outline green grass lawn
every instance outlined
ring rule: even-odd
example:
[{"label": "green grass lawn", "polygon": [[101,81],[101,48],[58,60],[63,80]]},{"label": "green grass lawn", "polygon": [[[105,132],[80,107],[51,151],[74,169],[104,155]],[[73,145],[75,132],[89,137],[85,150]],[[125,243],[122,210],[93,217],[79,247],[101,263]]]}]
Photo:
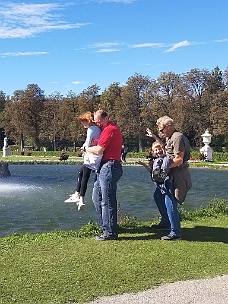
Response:
[{"label": "green grass lawn", "polygon": [[216,217],[208,217],[187,221],[182,221],[182,230],[183,236],[181,241],[161,241],[162,232],[155,233],[150,227],[151,223],[145,223],[138,226],[120,229],[119,241],[97,242],[92,236],[84,238],[78,236],[81,234],[74,231],[37,234],[14,235],[0,239],[1,252],[0,259],[0,303],[18,303],[23,304],[30,303],[83,303],[91,300],[98,296],[118,294],[143,290],[165,283],[174,281],[207,278],[228,273],[228,215],[224,214]]},{"label": "green grass lawn", "polygon": [[[162,232],[157,233],[150,228],[151,223],[143,223],[137,224],[134,219],[125,217],[124,219],[126,226],[122,224],[118,241],[104,242],[95,241],[93,235],[97,230],[92,225],[82,228],[79,232],[71,231],[36,234],[14,235],[7,237],[0,238],[0,304],[7,304],[15,303],[24,304],[82,303],[90,301],[99,296],[141,291],[165,283],[183,280],[207,278],[228,273],[228,210],[226,200],[211,205],[208,209],[200,209],[187,214],[182,214],[182,240],[170,242],[161,241]],[[21,162],[34,163],[34,157],[20,157]],[[18,162],[18,157],[12,158],[0,158],[0,160]],[[51,157],[43,161],[52,163],[55,161],[61,163],[55,158]],[[36,162],[42,162],[42,158],[37,158]],[[71,161],[81,161],[76,158]],[[71,164],[67,160],[64,164]]]}]

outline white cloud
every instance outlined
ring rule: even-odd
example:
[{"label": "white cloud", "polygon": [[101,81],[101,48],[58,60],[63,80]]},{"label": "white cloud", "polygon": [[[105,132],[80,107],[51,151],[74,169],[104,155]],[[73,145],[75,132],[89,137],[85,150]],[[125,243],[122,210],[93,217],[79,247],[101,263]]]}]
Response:
[{"label": "white cloud", "polygon": [[123,43],[113,42],[97,42],[90,46],[92,48],[107,48],[121,45]]},{"label": "white cloud", "polygon": [[85,82],[79,81],[73,81],[72,84],[76,85],[83,84]]},{"label": "white cloud", "polygon": [[220,40],[216,40],[213,42],[223,43],[224,42],[228,42],[228,39],[222,39]]},{"label": "white cloud", "polygon": [[86,49],[87,48],[84,47],[80,48],[74,49],[75,51],[86,50]]},{"label": "white cloud", "polygon": [[165,51],[168,52],[172,52],[176,50],[177,48],[189,46],[192,44],[186,40],[183,41],[178,43],[175,43],[172,47]]},{"label": "white cloud", "polygon": [[0,29],[0,38],[25,38],[35,36],[40,33],[52,30],[63,30],[81,27],[89,23],[80,23],[70,24],[65,21],[60,19],[60,14],[55,12],[65,9],[65,7],[57,3],[36,4],[16,3],[1,3],[0,12],[0,18],[1,22]]},{"label": "white cloud", "polygon": [[120,49],[108,48],[107,49],[106,48],[100,49],[94,52],[101,53],[117,52],[121,50]]},{"label": "white cloud", "polygon": [[163,43],[144,43],[140,44],[136,44],[132,45],[132,48],[160,48],[167,47],[167,45]]},{"label": "white cloud", "polygon": [[44,55],[49,53],[47,52],[4,52],[6,53],[1,53],[2,58],[3,57],[16,56],[29,56],[40,55]]},{"label": "white cloud", "polygon": [[167,51],[172,51],[178,47],[183,46],[186,46],[187,44],[191,45],[188,42],[184,45],[185,41],[184,42],[177,44],[174,45],[162,43],[152,43],[154,42],[149,43],[145,43],[129,45],[123,42],[98,42],[93,44],[88,47],[92,49],[96,49],[95,52],[97,53],[101,53],[116,52],[121,51],[127,48],[139,49],[148,48],[155,48],[153,49],[160,48],[165,48],[173,46]]},{"label": "white cloud", "polygon": [[102,53],[115,52],[120,51],[120,48],[116,48],[125,44],[117,42],[99,42],[97,43],[92,44],[94,45],[90,45],[90,48],[94,49],[98,49],[96,50],[94,51],[98,53]]}]

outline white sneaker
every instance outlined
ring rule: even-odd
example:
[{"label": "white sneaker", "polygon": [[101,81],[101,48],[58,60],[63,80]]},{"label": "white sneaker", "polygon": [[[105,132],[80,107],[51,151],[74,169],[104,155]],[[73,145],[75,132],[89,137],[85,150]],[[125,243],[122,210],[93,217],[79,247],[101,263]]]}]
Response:
[{"label": "white sneaker", "polygon": [[84,207],[85,206],[84,201],[84,197],[80,197],[80,199],[78,203],[77,202],[78,210],[78,211],[82,210]]},{"label": "white sneaker", "polygon": [[74,194],[70,195],[70,197],[63,202],[68,203],[74,202],[72,203],[78,203],[80,199],[80,195],[79,197],[78,193],[72,193]]}]

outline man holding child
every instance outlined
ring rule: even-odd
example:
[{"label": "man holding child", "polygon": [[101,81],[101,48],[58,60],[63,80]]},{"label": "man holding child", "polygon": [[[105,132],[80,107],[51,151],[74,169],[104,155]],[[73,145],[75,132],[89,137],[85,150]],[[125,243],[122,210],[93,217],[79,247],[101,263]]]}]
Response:
[{"label": "man holding child", "polygon": [[[152,226],[154,229],[165,230],[170,230],[169,234],[160,238],[163,240],[176,240],[181,239],[181,233],[180,220],[178,210],[178,204],[182,204],[186,197],[187,193],[191,187],[191,177],[190,175],[188,161],[190,157],[190,145],[188,139],[180,132],[176,130],[173,120],[167,116],[163,116],[157,120],[158,131],[167,139],[164,147],[165,155],[172,160],[169,165],[170,172],[168,180],[163,188],[157,186],[154,195],[154,199],[161,214],[161,222],[157,225]],[[158,138],[147,128],[148,137],[153,137],[162,147],[163,145],[162,141]]]}]

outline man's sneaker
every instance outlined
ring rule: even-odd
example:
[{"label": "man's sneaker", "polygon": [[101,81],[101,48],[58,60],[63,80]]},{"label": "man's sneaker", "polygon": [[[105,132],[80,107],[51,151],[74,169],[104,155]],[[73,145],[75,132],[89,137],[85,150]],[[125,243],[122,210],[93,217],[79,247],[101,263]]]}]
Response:
[{"label": "man's sneaker", "polygon": [[161,240],[165,240],[170,241],[175,240],[179,240],[182,238],[180,236],[172,235],[174,234],[169,234],[169,235],[161,237]]},{"label": "man's sneaker", "polygon": [[95,240],[99,241],[103,241],[116,240],[118,239],[118,236],[116,235],[112,235],[106,236],[102,234],[100,236],[96,236],[95,239]]},{"label": "man's sneaker", "polygon": [[151,226],[151,228],[157,230],[170,231],[170,227],[163,226],[162,224],[155,224]]},{"label": "man's sneaker", "polygon": [[77,194],[79,193],[75,193],[71,195],[70,196],[70,197],[63,202],[68,203],[72,203],[70,202],[75,203],[79,202],[80,198],[81,197]]}]

